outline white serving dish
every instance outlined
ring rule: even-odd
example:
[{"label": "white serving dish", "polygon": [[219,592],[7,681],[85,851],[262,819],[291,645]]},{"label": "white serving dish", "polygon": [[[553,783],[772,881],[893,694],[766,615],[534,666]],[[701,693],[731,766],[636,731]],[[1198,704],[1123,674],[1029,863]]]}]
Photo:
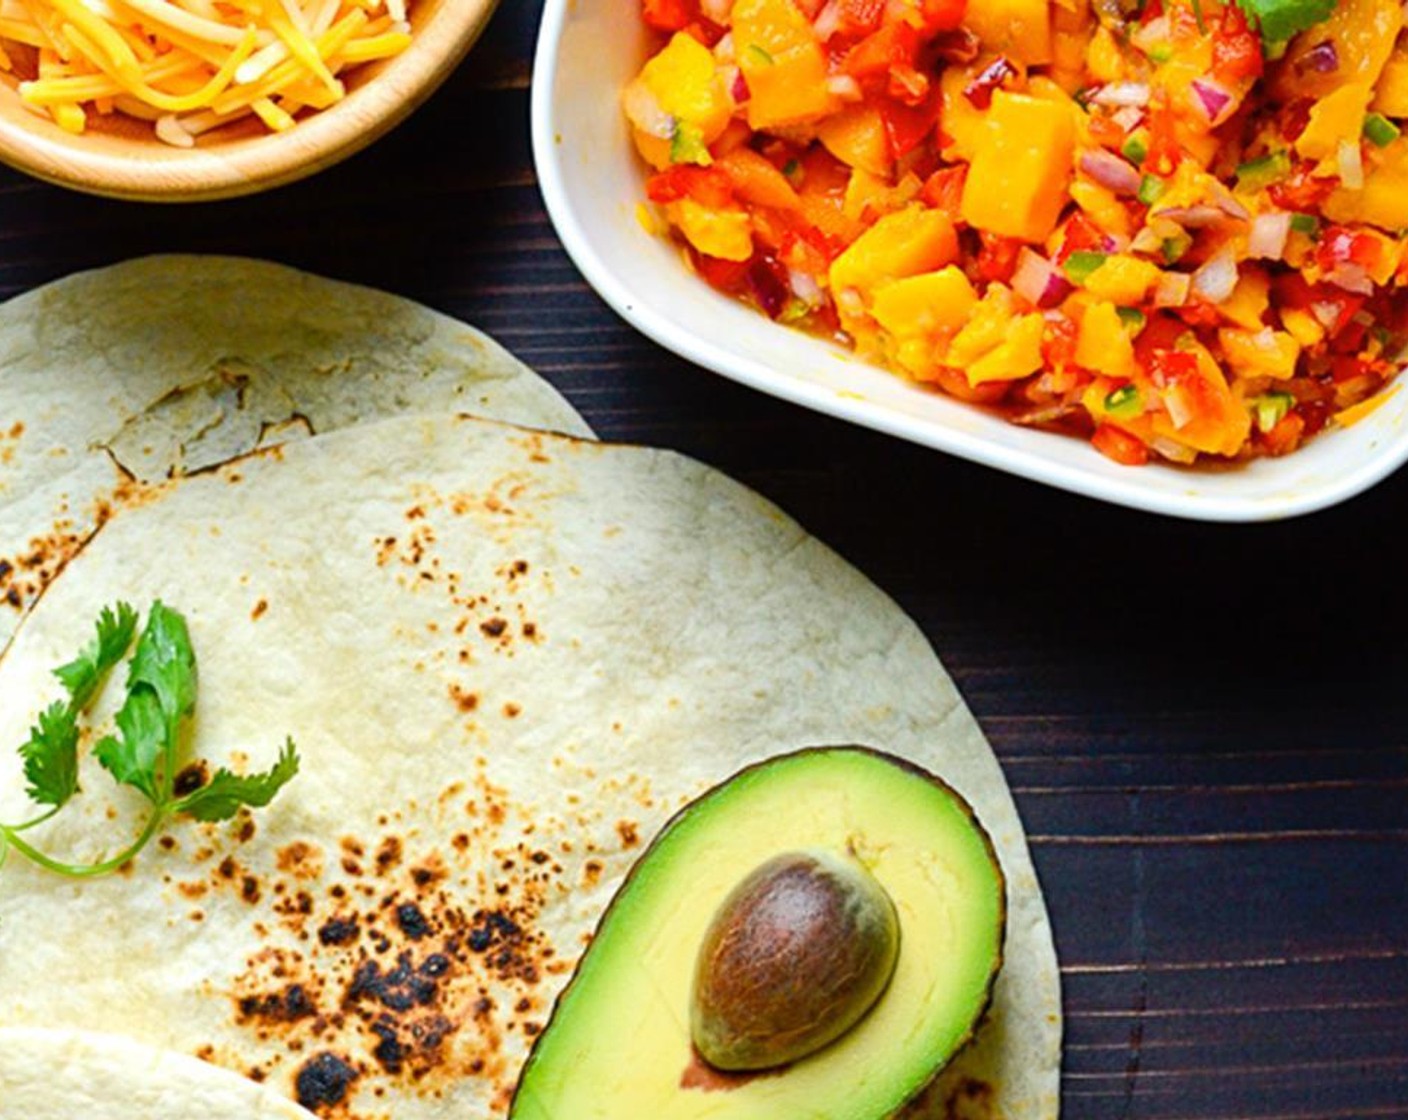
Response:
[{"label": "white serving dish", "polygon": [[574,262],[601,296],[635,328],[686,359],[777,397],[1040,482],[1141,510],[1206,521],[1256,521],[1291,517],[1334,505],[1366,490],[1408,460],[1408,392],[1393,392],[1379,409],[1350,428],[1328,431],[1289,457],[1227,468],[1187,469],[1155,464],[1133,469],[1110,462],[1081,439],[1021,427],[863,363],[845,350],[768,321],[763,315],[714,291],[684,267],[677,247],[644,229],[637,215],[645,175],[631,145],[617,95],[645,59],[646,36],[639,17],[639,0],[546,0],[536,58],[532,99],[533,144],[540,185],[552,220]]}]

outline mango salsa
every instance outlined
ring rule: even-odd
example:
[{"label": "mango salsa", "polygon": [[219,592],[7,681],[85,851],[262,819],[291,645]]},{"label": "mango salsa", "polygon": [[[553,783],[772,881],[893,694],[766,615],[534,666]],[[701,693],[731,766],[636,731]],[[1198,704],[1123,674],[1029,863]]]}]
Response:
[{"label": "mango salsa", "polygon": [[1402,0],[1165,0],[1135,7],[1072,0],[642,0],[654,45],[623,100],[635,145],[652,170],[646,182],[651,227],[678,241],[700,278],[784,324],[849,344],[862,360],[895,370],[918,392],[940,392],[1001,410],[1020,423],[1067,429],[1119,464],[1233,462],[1290,453],[1323,428],[1364,416],[1399,374],[1395,355],[1408,349],[1408,50]]}]

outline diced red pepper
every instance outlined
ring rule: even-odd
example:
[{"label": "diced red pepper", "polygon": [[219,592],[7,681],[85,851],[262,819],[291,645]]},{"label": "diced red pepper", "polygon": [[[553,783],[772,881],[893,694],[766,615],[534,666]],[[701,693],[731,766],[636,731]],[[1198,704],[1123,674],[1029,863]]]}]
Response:
[{"label": "diced red pepper", "polygon": [[737,294],[743,290],[751,261],[727,261],[700,253],[696,250],[691,250],[691,255],[696,271],[713,287],[728,294]]},{"label": "diced red pepper", "polygon": [[854,38],[862,37],[873,33],[879,26],[886,4],[886,0],[841,0],[837,30],[838,34]]},{"label": "diced red pepper", "polygon": [[642,11],[644,20],[647,25],[657,30],[671,33],[683,30],[690,24],[700,18],[699,14],[697,0],[642,0]]},{"label": "diced red pepper", "polygon": [[964,97],[978,110],[986,110],[990,108],[994,92],[1018,74],[1015,66],[1004,56],[999,56],[963,88]]},{"label": "diced red pepper", "polygon": [[1295,411],[1290,411],[1268,432],[1260,434],[1258,441],[1264,453],[1272,457],[1279,457],[1296,450],[1302,439],[1307,425],[1304,417]]},{"label": "diced red pepper", "polygon": [[691,165],[679,164],[648,178],[646,186],[647,195],[654,203],[667,204],[688,197],[702,205],[716,209],[730,205],[734,199],[732,183],[723,171]]},{"label": "diced red pepper", "polygon": [[1315,252],[1317,262],[1326,270],[1332,269],[1336,264],[1350,262],[1372,270],[1381,262],[1383,249],[1382,244],[1377,238],[1340,226],[1332,226],[1324,230]]},{"label": "diced red pepper", "polygon": [[1062,231],[1061,245],[1055,256],[1055,263],[1061,266],[1072,253],[1080,251],[1104,251],[1107,235],[1082,212],[1076,212],[1065,224]]},{"label": "diced red pepper", "polygon": [[1007,283],[1015,271],[1017,258],[1024,244],[1020,239],[979,231],[981,245],[976,261],[977,272],[982,281]]},{"label": "diced red pepper", "polygon": [[921,10],[926,38],[944,32],[956,30],[963,22],[967,14],[968,0],[922,0]]},{"label": "diced red pepper", "polygon": [[1212,72],[1219,81],[1232,86],[1260,77],[1263,71],[1263,55],[1260,35],[1250,29],[1243,11],[1235,5],[1230,4],[1224,10],[1223,16],[1213,35],[1213,53]]},{"label": "diced red pepper", "polygon": [[1102,424],[1096,429],[1091,441],[1094,447],[1107,457],[1122,465],[1129,466],[1142,466],[1148,462],[1149,454],[1147,446],[1133,436],[1110,424]]},{"label": "diced red pepper", "polygon": [[942,100],[941,91],[936,84],[918,104],[912,105],[889,99],[880,99],[879,110],[889,143],[891,159],[897,160],[911,152],[927,139],[934,135],[940,115]]},{"label": "diced red pepper", "polygon": [[947,393],[961,400],[984,405],[997,405],[1005,397],[1013,383],[1005,381],[995,381],[985,382],[975,386],[971,385],[963,371],[939,365],[926,373],[926,380],[931,380]]},{"label": "diced red pepper", "polygon": [[917,30],[905,21],[887,24],[855,45],[845,56],[842,66],[845,73],[859,80],[887,76],[892,66],[901,65],[913,68],[921,45]]},{"label": "diced red pepper", "polygon": [[931,175],[925,182],[920,195],[921,200],[931,208],[941,210],[948,214],[956,223],[961,221],[961,199],[968,168],[966,164],[942,168]]},{"label": "diced red pepper", "polygon": [[1048,319],[1043,339],[1042,352],[1044,362],[1049,369],[1062,370],[1075,364],[1075,355],[1079,333],[1076,324],[1062,314]]}]

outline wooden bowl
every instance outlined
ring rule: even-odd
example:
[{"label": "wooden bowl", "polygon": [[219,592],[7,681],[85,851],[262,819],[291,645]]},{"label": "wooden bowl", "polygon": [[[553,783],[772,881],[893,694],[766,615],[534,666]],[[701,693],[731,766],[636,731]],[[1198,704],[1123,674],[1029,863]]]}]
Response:
[{"label": "wooden bowl", "polygon": [[247,121],[201,135],[194,148],[175,148],[157,139],[149,125],[117,114],[89,118],[96,124],[80,135],[72,135],[21,103],[13,75],[0,74],[0,161],[49,182],[98,195],[145,201],[198,201],[233,197],[278,186],[317,172],[358,151],[397,124],[434,91],[473,45],[497,4],[497,0],[409,0],[412,44],[397,56],[343,70],[348,95],[330,108],[301,117],[293,128],[281,133],[266,132],[257,122]]}]

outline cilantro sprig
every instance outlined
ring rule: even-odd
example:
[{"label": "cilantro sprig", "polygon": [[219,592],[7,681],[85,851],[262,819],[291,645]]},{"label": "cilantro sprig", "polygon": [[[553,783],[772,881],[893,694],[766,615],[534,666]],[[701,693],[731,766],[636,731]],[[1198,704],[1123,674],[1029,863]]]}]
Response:
[{"label": "cilantro sprig", "polygon": [[133,643],[139,616],[129,604],[119,603],[100,612],[93,639],[74,660],[53,671],[69,698],[44,708],[21,748],[28,797],[44,811],[19,824],[0,824],[0,866],[10,850],[55,873],[80,879],[115,872],[139,853],[171,817],[183,815],[202,821],[227,820],[244,807],[264,808],[299,771],[299,756],[291,739],[287,740],[274,766],[262,773],[239,775],[221,767],[205,785],[178,797],[175,782],[187,758],[185,729],[195,707],[197,688],[196,659],[183,615],[159,602],[153,603],[128,665],[125,699],[115,719],[116,734],[103,737],[93,750],[94,758],[120,784],[136,789],[151,805],[141,833],[116,856],[90,864],[67,863],[50,856],[30,843],[23,834],[53,817],[78,793],[79,720]]},{"label": "cilantro sprig", "polygon": [[1336,0],[1237,0],[1238,5],[1261,35],[1265,45],[1284,44],[1297,34],[1329,19],[1336,7]]}]

